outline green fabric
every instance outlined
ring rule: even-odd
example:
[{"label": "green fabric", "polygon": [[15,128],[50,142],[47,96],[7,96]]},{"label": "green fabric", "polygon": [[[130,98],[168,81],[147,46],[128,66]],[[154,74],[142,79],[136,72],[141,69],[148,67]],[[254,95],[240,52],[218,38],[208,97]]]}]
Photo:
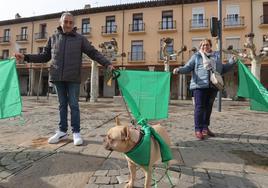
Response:
[{"label": "green fabric", "polygon": [[[122,94],[132,113],[135,119],[139,119],[140,116],[148,119],[149,120],[153,120],[164,119],[168,117],[168,107],[170,88],[170,72],[158,72],[144,71],[140,71],[122,70],[124,71],[119,71],[120,75],[118,78],[118,83],[121,90]],[[133,112],[133,109],[140,109],[137,111]],[[130,97],[133,100],[129,100]]]},{"label": "green fabric", "polygon": [[148,166],[148,165],[150,161],[151,141],[151,133],[149,129],[142,129],[144,133],[144,135],[142,139],[138,145],[130,151],[126,153],[125,154],[136,163],[142,166]]},{"label": "green fabric", "polygon": [[22,103],[20,93],[19,85],[16,67],[16,63],[15,59],[10,59],[6,60],[0,61],[0,113],[0,119],[2,119],[16,116],[21,115],[22,109]]},{"label": "green fabric", "polygon": [[239,85],[237,95],[242,97],[249,98],[251,99],[250,104],[250,109],[253,110],[260,111],[264,111],[268,112],[268,92],[266,88],[262,85],[248,69],[239,59],[238,61],[239,81]]},{"label": "green fabric", "polygon": [[148,166],[150,161],[150,157],[151,135],[159,143],[162,161],[162,162],[166,162],[172,159],[172,155],[171,151],[169,147],[162,138],[152,127],[147,124],[147,119],[162,119],[168,117],[168,109],[170,82],[170,73],[164,72],[157,72],[135,71],[119,71],[119,76],[116,76],[120,90],[133,115],[141,127],[145,134],[141,142],[132,150],[126,153],[128,157],[138,164],[142,166]]}]

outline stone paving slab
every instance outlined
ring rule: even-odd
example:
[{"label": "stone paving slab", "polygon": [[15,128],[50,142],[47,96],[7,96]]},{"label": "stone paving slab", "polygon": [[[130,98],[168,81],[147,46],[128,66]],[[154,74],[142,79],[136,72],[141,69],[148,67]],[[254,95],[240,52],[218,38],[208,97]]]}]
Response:
[{"label": "stone paving slab", "polygon": [[[112,99],[101,99],[95,104],[80,101],[81,113],[81,133],[84,139],[84,145],[77,147],[73,145],[71,132],[67,141],[58,144],[48,145],[47,138],[54,133],[58,123],[58,110],[56,98],[51,96],[48,101],[43,97],[38,101],[33,97],[23,97],[23,109],[24,125],[19,118],[0,120],[0,188],[62,188],[99,188],[103,187],[114,188],[124,187],[128,177],[129,173],[124,155],[119,153],[105,150],[102,145],[103,138],[109,128],[115,125],[114,118],[119,115],[121,120],[129,122],[129,118],[125,108],[119,104],[114,104]],[[216,138],[209,138],[203,141],[195,140],[193,126],[193,107],[191,101],[171,101],[169,108],[169,119],[157,121],[151,123],[161,123],[169,133],[172,141],[172,151],[175,159],[171,162],[169,174],[175,187],[186,188],[192,187],[229,188],[237,187],[262,188],[268,187],[268,113],[248,111],[248,102],[223,100],[221,113],[214,111],[211,118],[211,128],[216,134]],[[158,182],[158,187],[162,188],[171,187],[165,175],[165,170],[159,162],[155,167],[155,177]],[[142,171],[138,169],[136,187],[143,187],[144,177]]]}]

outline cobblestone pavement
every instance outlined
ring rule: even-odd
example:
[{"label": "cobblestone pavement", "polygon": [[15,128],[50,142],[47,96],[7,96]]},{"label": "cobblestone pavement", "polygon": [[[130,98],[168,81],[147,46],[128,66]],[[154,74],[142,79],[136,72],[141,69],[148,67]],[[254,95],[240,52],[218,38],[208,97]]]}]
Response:
[{"label": "cobblestone pavement", "polygon": [[[105,150],[102,145],[102,140],[108,129],[114,126],[114,118],[119,115],[122,121],[130,121],[124,105],[115,104],[112,99],[101,99],[95,104],[87,103],[81,97],[81,133],[84,139],[84,144],[78,147],[73,145],[71,132],[69,131],[69,139],[58,144],[51,145],[47,144],[47,138],[53,134],[58,124],[58,109],[55,95],[48,99],[42,97],[38,101],[33,97],[23,97],[23,118],[13,118],[0,121],[0,188],[56,188],[60,187],[71,188],[115,188],[124,187],[129,173],[123,154]],[[222,112],[217,112],[215,107],[211,120],[211,129],[216,133],[216,137],[200,141],[196,140],[193,133],[193,107],[191,101],[183,101],[177,100],[170,102],[169,111],[169,118],[160,122],[168,131],[172,141],[172,150],[174,158],[169,169],[169,175],[175,187],[182,188],[198,187],[203,188],[231,188],[235,187],[242,188],[268,188],[268,113],[249,111],[247,102],[222,100]],[[154,168],[154,178],[159,188],[172,187],[165,175],[166,171],[160,162]],[[144,175],[139,168],[135,187],[143,187]]]}]

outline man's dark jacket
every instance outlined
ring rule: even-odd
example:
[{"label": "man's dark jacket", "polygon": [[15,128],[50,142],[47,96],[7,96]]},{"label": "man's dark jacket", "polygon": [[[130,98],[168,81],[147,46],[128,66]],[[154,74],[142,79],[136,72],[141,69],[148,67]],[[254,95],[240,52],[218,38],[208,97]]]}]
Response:
[{"label": "man's dark jacket", "polygon": [[91,59],[96,61],[102,65],[106,67],[111,64],[99,51],[94,48],[91,44],[84,36],[77,33],[75,28],[71,33],[63,33],[62,28],[58,26],[57,32],[50,37],[45,47],[43,52],[39,54],[26,54],[24,60],[28,62],[40,63],[47,62],[51,59],[50,72],[50,82],[60,81],[81,82],[80,74],[81,72],[82,57],[82,53],[87,54]]}]

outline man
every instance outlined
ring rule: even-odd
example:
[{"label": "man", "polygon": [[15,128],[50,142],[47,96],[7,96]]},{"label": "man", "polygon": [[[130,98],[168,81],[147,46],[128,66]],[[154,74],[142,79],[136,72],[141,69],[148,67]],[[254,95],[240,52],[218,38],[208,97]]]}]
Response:
[{"label": "man", "polygon": [[88,77],[84,84],[84,90],[86,93],[86,103],[90,98],[90,91],[91,87],[90,89],[91,85],[91,81],[90,77]]},{"label": "man", "polygon": [[48,139],[48,143],[53,144],[58,143],[60,140],[67,139],[68,119],[67,121],[68,105],[70,106],[71,114],[71,124],[73,135],[73,139],[74,145],[82,145],[83,141],[80,134],[80,115],[79,104],[80,78],[80,70],[82,62],[82,53],[87,54],[92,59],[96,61],[110,70],[114,69],[110,62],[94,48],[88,40],[83,36],[77,33],[76,32],[76,27],[74,27],[74,18],[72,14],[68,12],[62,14],[60,21],[60,26],[57,28],[57,32],[50,37],[43,52],[39,54],[25,54],[15,53],[15,56],[18,61],[23,60],[36,63],[47,62],[51,59],[50,74],[50,81],[56,86],[59,103],[59,116],[60,114],[59,130],[53,136]]}]

